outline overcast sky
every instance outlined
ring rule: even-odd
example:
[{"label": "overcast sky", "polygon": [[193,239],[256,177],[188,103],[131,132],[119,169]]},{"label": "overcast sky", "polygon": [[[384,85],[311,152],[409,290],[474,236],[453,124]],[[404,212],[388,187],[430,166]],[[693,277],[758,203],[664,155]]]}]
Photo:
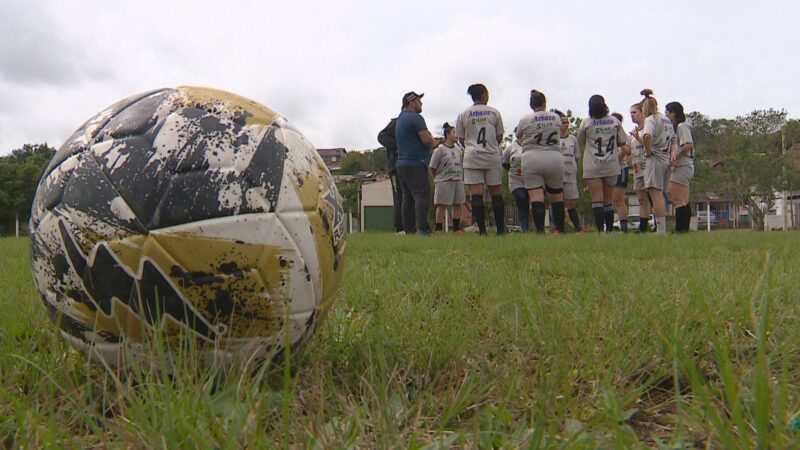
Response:
[{"label": "overcast sky", "polygon": [[355,150],[377,147],[376,134],[398,112],[404,91],[425,92],[423,116],[434,133],[471,103],[466,93],[467,85],[481,81],[490,89],[490,103],[501,111],[509,131],[528,111],[528,93],[533,87],[547,94],[548,106],[586,115],[587,98],[596,93],[604,95],[611,109],[625,112],[644,86],[653,89],[662,106],[669,101],[680,100],[688,111],[700,111],[714,117],[734,117],[758,108],[785,108],[793,118],[800,116],[800,65],[796,56],[800,41],[797,3],[788,0],[635,2],[561,1],[416,1],[390,2],[368,1],[86,1],[0,0],[0,155],[29,143],[46,142],[57,147],[86,119],[123,97],[156,88],[189,85],[208,86],[240,94],[273,108],[294,123],[318,148],[339,147]]}]

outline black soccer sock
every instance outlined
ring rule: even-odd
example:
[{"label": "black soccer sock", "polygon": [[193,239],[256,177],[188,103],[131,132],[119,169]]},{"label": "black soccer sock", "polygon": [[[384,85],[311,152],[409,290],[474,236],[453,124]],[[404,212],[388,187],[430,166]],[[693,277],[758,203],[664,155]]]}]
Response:
[{"label": "black soccer sock", "polygon": [[592,202],[592,209],[595,221],[596,229],[597,232],[602,232],[604,227],[604,215],[603,206],[602,202]]},{"label": "black soccer sock", "polygon": [[458,231],[460,228],[460,219],[456,218],[452,219],[453,226],[452,231]]},{"label": "black soccer sock", "polygon": [[478,225],[479,231],[481,235],[486,235],[485,212],[483,200],[483,195],[476,194],[471,196],[472,212],[475,221]]},{"label": "black soccer sock", "polygon": [[685,212],[684,213],[684,223],[683,228],[684,232],[688,232],[690,230],[690,226],[692,213],[691,206],[687,204],[683,207]]},{"label": "black soccer sock", "polygon": [[626,233],[628,230],[628,220],[626,219],[620,219],[620,228],[622,232]]},{"label": "black soccer sock", "polygon": [[576,232],[578,232],[582,231],[582,228],[580,224],[580,220],[576,209],[572,208],[567,210],[570,219],[574,226]]},{"label": "black soccer sock", "polygon": [[642,218],[644,219],[640,219],[639,228],[639,232],[644,233],[648,232],[649,224],[649,218]]},{"label": "black soccer sock", "polygon": [[614,213],[613,206],[614,205],[608,204],[603,206],[603,215],[605,226],[605,232],[613,232]]},{"label": "black soccer sock", "polygon": [[683,214],[683,207],[677,207],[674,211],[674,216],[675,224],[674,231],[675,233],[679,233],[683,231],[682,228],[683,222],[682,218]]},{"label": "black soccer sock", "polygon": [[559,233],[565,233],[565,218],[564,201],[557,202],[551,203],[553,214],[553,219],[555,227]]},{"label": "black soccer sock", "polygon": [[544,234],[544,229],[545,217],[546,211],[544,202],[531,202],[531,208],[533,219],[537,234]]},{"label": "black soccer sock", "polygon": [[438,221],[435,225],[435,231],[443,231],[443,223],[439,222]]},{"label": "black soccer sock", "polygon": [[683,206],[675,209],[675,216],[676,226],[675,231],[680,233],[689,231],[689,227],[691,215],[691,208],[688,204]]},{"label": "black soccer sock", "polygon": [[501,234],[505,233],[504,218],[505,212],[504,201],[502,196],[492,196],[492,207],[495,219],[497,233]]}]

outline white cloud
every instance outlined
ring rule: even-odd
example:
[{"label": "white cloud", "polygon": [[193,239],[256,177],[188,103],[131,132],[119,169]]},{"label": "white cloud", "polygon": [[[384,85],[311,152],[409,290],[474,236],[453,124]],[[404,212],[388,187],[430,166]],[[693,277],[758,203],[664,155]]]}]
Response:
[{"label": "white cloud", "polygon": [[412,89],[426,94],[423,114],[433,132],[471,103],[465,91],[469,84],[480,81],[489,87],[492,104],[502,111],[509,131],[528,110],[527,95],[532,87],[546,92],[550,105],[584,115],[589,95],[603,93],[612,109],[625,111],[644,86],[654,89],[660,101],[679,100],[688,108],[714,116],[735,117],[756,108],[781,107],[798,114],[800,95],[794,85],[799,64],[784,51],[800,43],[788,0],[755,5],[736,1],[600,4],[586,0],[548,4],[514,1],[491,4],[471,0],[430,3],[416,0],[387,4],[357,0],[338,2],[307,1],[285,2],[142,1],[130,4],[89,0],[78,2],[1,0],[4,12],[0,28],[0,155],[29,142],[61,143],[82,122],[117,99],[155,88],[182,85],[206,85],[238,93],[265,104],[286,116],[317,146],[362,149],[377,146],[376,133],[399,111],[401,94]]}]

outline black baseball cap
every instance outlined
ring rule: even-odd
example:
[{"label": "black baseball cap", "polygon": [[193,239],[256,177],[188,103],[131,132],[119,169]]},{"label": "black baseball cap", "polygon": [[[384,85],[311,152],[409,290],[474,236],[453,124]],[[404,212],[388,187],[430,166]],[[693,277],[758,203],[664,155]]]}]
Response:
[{"label": "black baseball cap", "polygon": [[411,102],[415,100],[424,96],[424,92],[423,94],[418,94],[412,91],[405,94],[404,95],[402,100],[403,104],[401,105],[406,106]]}]

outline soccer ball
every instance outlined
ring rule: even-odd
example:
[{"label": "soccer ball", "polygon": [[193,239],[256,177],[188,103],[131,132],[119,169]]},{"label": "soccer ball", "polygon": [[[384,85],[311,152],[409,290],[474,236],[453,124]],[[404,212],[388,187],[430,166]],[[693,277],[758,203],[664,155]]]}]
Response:
[{"label": "soccer ball", "polygon": [[30,220],[32,269],[41,298],[68,342],[97,361],[119,368],[131,362],[152,360],[152,337],[166,335],[168,341],[197,343],[201,353],[227,365],[271,358],[288,346],[297,351],[328,311],[344,269],[345,231],[340,197],[330,174],[312,144],[282,116],[251,100],[226,92],[206,88],[180,87],[149,92],[122,100],[90,119],[65,142],[44,172],[37,189]]}]

